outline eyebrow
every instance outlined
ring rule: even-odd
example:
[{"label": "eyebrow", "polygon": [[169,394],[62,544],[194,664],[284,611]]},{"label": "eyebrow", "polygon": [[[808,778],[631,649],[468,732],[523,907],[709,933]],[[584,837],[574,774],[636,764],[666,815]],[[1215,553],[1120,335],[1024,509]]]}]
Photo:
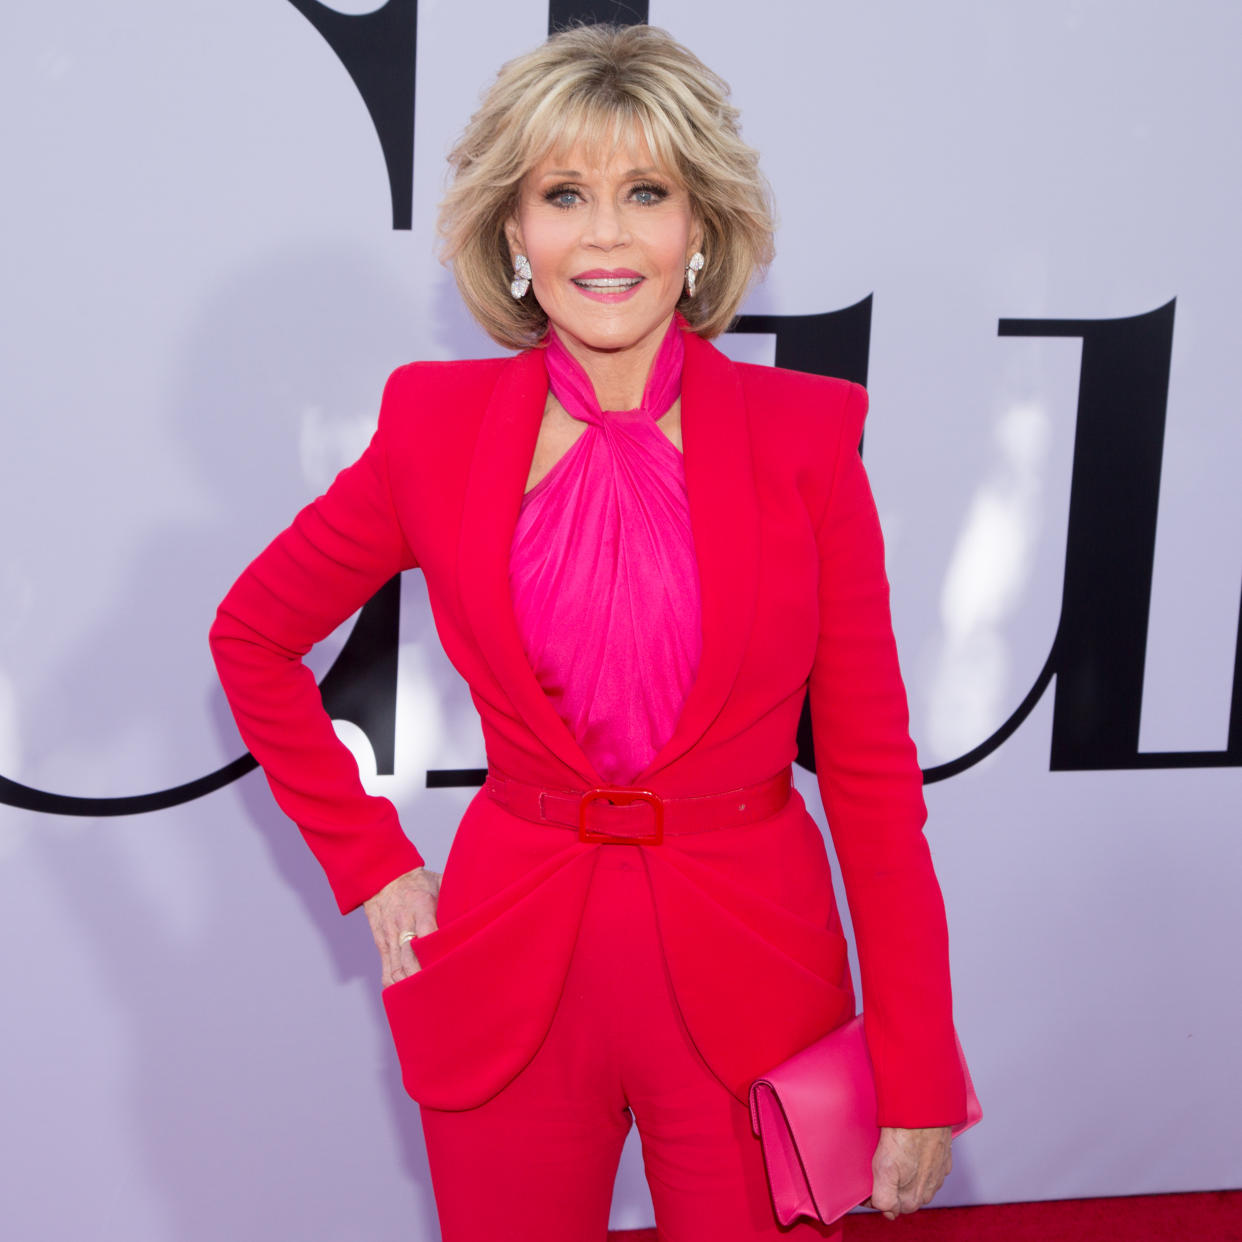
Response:
[{"label": "eyebrow", "polygon": [[[550,169],[541,174],[544,177],[581,178],[585,175],[581,170],[567,169]],[[631,168],[624,173],[622,177],[629,178],[642,176],[665,175],[654,167],[645,167],[641,168]]]}]

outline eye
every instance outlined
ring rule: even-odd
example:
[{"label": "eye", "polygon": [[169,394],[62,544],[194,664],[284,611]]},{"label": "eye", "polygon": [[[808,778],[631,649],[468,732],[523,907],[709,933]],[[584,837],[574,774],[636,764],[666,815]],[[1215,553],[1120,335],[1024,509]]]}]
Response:
[{"label": "eye", "polygon": [[545,192],[544,199],[552,205],[561,208],[570,208],[576,205],[580,200],[580,196],[577,190],[570,186],[563,185],[554,187]]},{"label": "eye", "polygon": [[644,183],[634,186],[631,192],[631,196],[636,203],[642,206],[654,206],[668,197],[669,191],[667,187],[654,183]]}]

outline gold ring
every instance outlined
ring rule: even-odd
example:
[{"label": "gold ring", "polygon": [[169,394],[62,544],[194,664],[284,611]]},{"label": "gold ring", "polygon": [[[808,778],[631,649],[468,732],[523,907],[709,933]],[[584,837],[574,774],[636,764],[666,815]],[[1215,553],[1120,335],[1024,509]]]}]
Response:
[{"label": "gold ring", "polygon": [[399,946],[403,947],[419,937],[416,932],[410,931],[405,931],[400,934],[399,941]]}]

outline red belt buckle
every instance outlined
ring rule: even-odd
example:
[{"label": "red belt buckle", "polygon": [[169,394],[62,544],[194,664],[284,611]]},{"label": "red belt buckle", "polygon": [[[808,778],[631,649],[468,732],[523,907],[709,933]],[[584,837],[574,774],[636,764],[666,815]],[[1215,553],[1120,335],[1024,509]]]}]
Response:
[{"label": "red belt buckle", "polygon": [[[624,787],[599,787],[585,792],[580,799],[578,815],[578,837],[580,842],[657,845],[662,842],[664,835],[664,809],[662,799],[651,791]],[[654,815],[654,832],[646,836],[619,836],[588,828],[586,822],[587,809],[592,803],[602,801],[619,807],[641,802],[650,804]]]}]

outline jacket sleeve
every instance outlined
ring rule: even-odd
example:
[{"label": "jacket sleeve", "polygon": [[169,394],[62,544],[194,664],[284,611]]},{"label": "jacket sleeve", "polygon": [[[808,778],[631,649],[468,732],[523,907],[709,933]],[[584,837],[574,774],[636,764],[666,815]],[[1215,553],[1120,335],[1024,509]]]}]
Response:
[{"label": "jacket sleeve", "polygon": [[857,448],[867,407],[866,391],[852,384],[846,397],[833,478],[818,529],[820,626],[809,692],[818,780],[849,903],[861,967],[865,1029],[876,1072],[880,1125],[914,1127],[953,1124],[965,1118],[964,1088],[953,1034],[946,923],[943,902],[922,829],[926,818],[921,773],[909,731],[908,708],[893,635],[882,536],[874,502]]},{"label": "jacket sleeve", "polygon": [[342,913],[354,908],[400,874],[423,864],[421,856],[406,836],[390,801],[365,794],[353,756],[336,736],[311,672],[301,661],[307,651],[363,605],[393,575],[417,564],[398,521],[390,491],[387,428],[405,381],[399,370],[386,385],[378,430],[361,458],[339,474],[326,493],[302,510],[241,575],[219,607],[209,640],[220,679],[244,741],[264,770],[278,804],[296,822],[326,873]]}]

